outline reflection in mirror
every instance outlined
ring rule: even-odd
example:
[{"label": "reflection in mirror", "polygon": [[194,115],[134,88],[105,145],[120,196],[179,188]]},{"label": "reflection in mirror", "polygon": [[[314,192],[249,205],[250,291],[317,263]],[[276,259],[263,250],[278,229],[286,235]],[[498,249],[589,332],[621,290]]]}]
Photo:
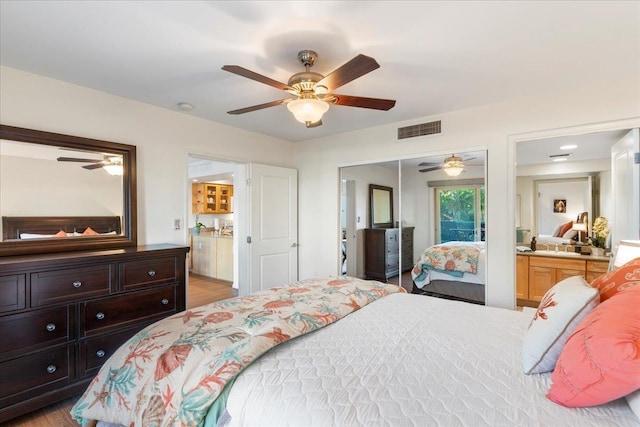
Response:
[{"label": "reflection in mirror", "polygon": [[[446,173],[446,161],[451,154],[401,160],[402,176],[400,198],[400,209],[402,238],[412,240],[412,252],[407,262],[411,263],[409,272],[401,276],[402,287],[412,292],[482,304],[485,300],[486,264],[485,193],[486,151],[454,153],[463,160],[463,169],[459,175],[453,176]],[[465,262],[457,262],[453,251],[460,251],[464,256]],[[441,265],[433,265],[435,258],[443,260]],[[401,260],[404,264],[405,256],[403,252]]]},{"label": "reflection in mirror", "polygon": [[11,127],[2,125],[0,129],[0,213],[2,217],[2,240],[0,250],[1,256],[30,253],[37,253],[87,249],[118,248],[136,245],[135,174],[135,146]]},{"label": "reflection in mirror", "polygon": [[370,224],[371,228],[389,228],[393,226],[393,188],[389,187],[372,184],[370,184],[369,189],[370,211]]},{"label": "reflection in mirror", "polygon": [[[520,223],[516,227],[516,243],[519,251],[526,251],[531,245],[532,238],[536,237],[536,249],[551,257],[570,257],[592,249],[587,245],[587,236],[592,236],[593,223],[597,217],[607,217],[611,230],[616,228],[615,211],[621,211],[626,214],[629,210],[629,201],[633,199],[633,185],[617,186],[622,193],[614,195],[616,176],[611,170],[613,149],[629,134],[629,129],[615,130],[516,142],[516,191],[520,205]],[[557,281],[553,280],[536,280],[544,283],[533,288],[527,254],[518,252],[516,258],[516,293],[518,305],[536,306],[540,298]],[[611,234],[605,246],[612,248]],[[616,207],[622,203],[621,209]]]},{"label": "reflection in mirror", "polygon": [[[453,272],[437,280],[455,282],[467,281],[467,289],[460,298],[469,301],[483,303],[486,274],[483,240],[486,236],[484,225],[484,185],[486,151],[476,151],[465,153],[455,153],[465,159],[462,173],[454,177],[450,176],[440,167],[451,154],[439,156],[414,158],[341,168],[342,191],[341,196],[341,244],[339,250],[342,274],[373,278],[401,285],[409,291],[414,290],[411,270],[418,262],[424,251],[441,241],[442,220],[446,222],[447,229],[459,229],[455,240],[462,240],[466,244],[478,247],[478,265],[475,272],[462,272],[463,278],[455,277],[458,273]],[[361,220],[367,212],[368,202],[368,185],[373,182],[393,188],[393,211],[398,215],[392,218],[392,228],[371,230]],[[444,216],[436,212],[436,188],[447,189],[456,189],[473,187],[473,202],[478,207],[464,212],[448,210]],[[367,244],[365,235],[381,232],[394,234],[388,237],[394,244],[393,251],[388,252],[391,258],[376,261],[380,271],[374,271],[375,276],[365,267],[368,254],[377,243]],[[432,292],[426,283],[426,288],[417,290],[418,293]],[[395,269],[385,270],[387,260]],[[452,225],[455,219],[459,219],[457,228]],[[448,298],[456,298],[456,295],[442,294]],[[456,285],[445,283],[444,288]]]}]

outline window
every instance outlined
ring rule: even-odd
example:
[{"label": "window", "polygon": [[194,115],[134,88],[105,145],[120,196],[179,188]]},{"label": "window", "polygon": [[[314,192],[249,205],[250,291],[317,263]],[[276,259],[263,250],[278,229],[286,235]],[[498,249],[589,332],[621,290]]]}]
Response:
[{"label": "window", "polygon": [[435,187],[435,204],[436,210],[435,215],[436,237],[437,243],[444,243],[450,241],[485,241],[485,190],[484,185],[469,185],[465,186]]}]

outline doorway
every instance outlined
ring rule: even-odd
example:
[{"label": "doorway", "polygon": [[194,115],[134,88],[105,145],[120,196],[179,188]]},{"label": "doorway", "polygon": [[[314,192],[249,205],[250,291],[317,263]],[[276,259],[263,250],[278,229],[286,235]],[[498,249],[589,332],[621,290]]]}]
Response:
[{"label": "doorway", "polygon": [[234,191],[238,169],[242,165],[234,162],[217,160],[198,155],[188,154],[187,206],[189,211],[185,223],[187,230],[187,240],[190,247],[188,268],[189,272],[189,285],[193,284],[198,287],[201,302],[207,300],[208,288],[211,292],[210,297],[215,298],[221,288],[228,287],[233,295],[237,295],[238,291],[237,279],[238,275],[238,246],[236,234],[239,215],[242,205],[236,197]]}]

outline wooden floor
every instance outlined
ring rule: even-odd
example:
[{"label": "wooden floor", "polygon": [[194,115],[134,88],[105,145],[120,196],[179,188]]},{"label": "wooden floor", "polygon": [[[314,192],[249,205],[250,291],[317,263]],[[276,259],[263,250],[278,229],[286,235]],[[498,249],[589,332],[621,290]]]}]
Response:
[{"label": "wooden floor", "polygon": [[[79,425],[70,417],[70,410],[80,396],[75,397],[65,400],[44,408],[14,419],[1,425],[5,427],[76,427]],[[187,308],[191,308],[212,302],[229,298],[238,293],[233,289],[230,282],[223,281],[201,276],[190,275],[187,291]]]}]

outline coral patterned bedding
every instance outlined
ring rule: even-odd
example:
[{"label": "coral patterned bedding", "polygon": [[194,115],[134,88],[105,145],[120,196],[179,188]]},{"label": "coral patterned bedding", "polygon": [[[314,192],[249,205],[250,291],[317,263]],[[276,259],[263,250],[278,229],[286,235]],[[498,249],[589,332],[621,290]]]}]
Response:
[{"label": "coral patterned bedding", "polygon": [[459,281],[484,285],[485,242],[464,242],[452,241],[442,244],[434,245],[424,250],[411,272],[413,281],[418,288],[422,288],[433,280],[440,280]]},{"label": "coral patterned bedding", "polygon": [[[88,426],[95,420],[127,426],[192,426],[203,425],[210,409],[226,384],[234,379],[238,373],[271,348],[291,339],[326,326],[386,295],[404,291],[402,287],[352,278],[329,278],[307,280],[244,297],[238,297],[198,307],[162,320],[144,329],[129,340],[105,363],[86,391],[72,409],[72,414],[78,422]],[[212,425],[216,420],[207,419],[207,425]]]}]

